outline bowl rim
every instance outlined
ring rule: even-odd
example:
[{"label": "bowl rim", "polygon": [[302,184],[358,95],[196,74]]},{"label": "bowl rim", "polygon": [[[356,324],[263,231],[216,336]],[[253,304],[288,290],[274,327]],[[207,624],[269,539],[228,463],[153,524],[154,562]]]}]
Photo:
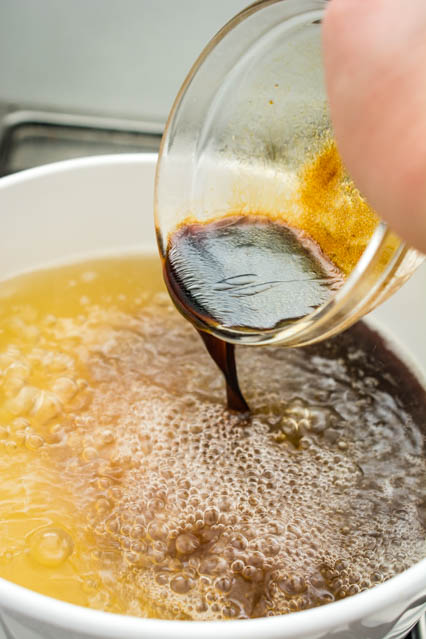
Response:
[{"label": "bowl rim", "polygon": [[16,173],[0,177],[0,191],[20,184],[24,182],[26,183],[49,176],[59,175],[65,173],[69,173],[83,169],[128,165],[141,165],[149,164],[154,171],[158,157],[158,152],[140,152],[134,153],[106,154],[75,158],[54,162],[22,170]]},{"label": "bowl rim", "polygon": [[[201,635],[206,639],[215,639],[219,636],[243,636],[248,639],[258,639],[260,631],[266,633],[270,639],[281,639],[284,634],[294,637],[319,634],[330,629],[354,623],[385,608],[394,606],[404,611],[413,599],[419,605],[426,604],[426,557],[408,569],[377,586],[347,598],[308,610],[282,615],[246,620],[206,621],[192,621],[149,619],[111,613],[87,608],[52,598],[0,578],[0,607],[5,607],[10,614],[18,613],[25,618],[39,621],[60,629],[71,629],[92,637],[138,639],[143,635],[159,639],[173,636],[191,639],[198,639]],[[0,195],[10,188],[20,188],[33,181],[60,175],[70,175],[77,172],[129,165],[154,167],[157,157],[157,153],[106,155],[67,160],[25,170],[16,174],[0,178]]]}]

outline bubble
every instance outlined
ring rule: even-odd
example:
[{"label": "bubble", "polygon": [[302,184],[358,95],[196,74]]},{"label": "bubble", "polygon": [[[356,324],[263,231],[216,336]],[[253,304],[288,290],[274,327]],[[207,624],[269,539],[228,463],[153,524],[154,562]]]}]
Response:
[{"label": "bubble", "polygon": [[5,378],[3,382],[4,387],[7,383],[7,382],[16,378],[23,382],[26,382],[30,376],[31,372],[31,368],[29,364],[25,362],[17,360],[12,362],[7,368],[5,372]]},{"label": "bubble", "polygon": [[30,450],[36,450],[42,447],[44,443],[44,441],[43,437],[37,434],[28,434],[25,438],[25,446]]},{"label": "bubble", "polygon": [[233,547],[238,550],[242,551],[246,549],[248,545],[248,542],[244,535],[240,534],[234,534],[231,538],[230,542]]},{"label": "bubble", "polygon": [[97,458],[98,456],[98,452],[96,448],[92,446],[88,446],[83,449],[82,455],[82,459],[85,461],[91,461]]},{"label": "bubble", "polygon": [[11,440],[9,441],[3,441],[2,443],[5,450],[10,454],[11,454],[17,449],[18,445],[15,441]]},{"label": "bubble", "polygon": [[94,271],[85,271],[81,276],[81,280],[86,283],[93,282],[98,276],[98,274]]},{"label": "bubble", "polygon": [[222,578],[218,578],[215,582],[215,587],[220,591],[224,593],[228,593],[231,589],[233,584],[233,579],[229,577],[220,577]]},{"label": "bubble", "polygon": [[252,565],[248,565],[244,567],[242,571],[242,575],[246,580],[251,581],[255,581],[259,582],[263,580],[264,575],[262,570]]},{"label": "bubble", "polygon": [[113,431],[108,429],[106,429],[102,431],[100,435],[102,444],[104,445],[108,445],[112,444],[115,440],[115,436]]},{"label": "bubble", "polygon": [[161,573],[161,572],[156,574],[155,579],[158,584],[163,586],[164,585],[168,584],[169,580],[169,575],[166,573]]},{"label": "bubble", "polygon": [[109,500],[103,497],[100,497],[96,502],[95,506],[97,511],[101,514],[109,512],[111,509],[111,504]]},{"label": "bubble", "polygon": [[218,555],[207,555],[201,562],[199,568],[200,573],[203,573],[209,575],[219,575],[225,573],[227,569],[228,565],[227,561],[222,557]]},{"label": "bubble", "polygon": [[266,556],[272,557],[276,555],[280,552],[280,544],[276,537],[270,535],[264,537],[260,539],[259,544],[259,548],[262,553]]},{"label": "bubble", "polygon": [[242,560],[238,559],[231,564],[231,569],[233,573],[237,573],[237,574],[242,572],[244,568],[244,563]]},{"label": "bubble", "polygon": [[41,565],[52,568],[60,565],[73,553],[74,544],[70,535],[65,531],[59,528],[51,528],[37,531],[30,538],[30,554],[32,558]]},{"label": "bubble", "polygon": [[225,618],[230,618],[230,619],[238,617],[240,613],[240,608],[238,604],[232,601],[229,601],[227,605],[223,607],[222,611]]},{"label": "bubble", "polygon": [[193,588],[194,584],[192,579],[184,575],[177,575],[171,579],[170,584],[171,589],[178,594],[184,594]]},{"label": "bubble", "polygon": [[168,533],[168,526],[164,523],[160,521],[154,520],[148,525],[147,532],[151,539],[156,540],[163,540],[167,539]]},{"label": "bubble", "polygon": [[59,398],[56,394],[45,391],[39,391],[35,396],[35,401],[32,409],[32,413],[39,423],[44,424],[57,416],[62,411],[62,404]]},{"label": "bubble", "polygon": [[198,538],[191,534],[188,533],[179,535],[176,539],[176,549],[178,553],[185,554],[190,554],[197,550],[200,545]]},{"label": "bubble", "polygon": [[55,381],[52,387],[53,393],[63,402],[67,402],[74,398],[74,396],[79,392],[79,388],[75,380],[68,377],[58,377]]},{"label": "bubble", "polygon": [[18,394],[13,398],[6,402],[6,407],[9,412],[13,415],[18,416],[24,416],[29,412],[37,398],[39,391],[35,388],[31,386],[25,386],[20,389]]},{"label": "bubble", "polygon": [[282,591],[291,596],[303,593],[307,587],[306,582],[303,576],[298,574],[290,574],[287,578],[280,582],[279,586]]}]

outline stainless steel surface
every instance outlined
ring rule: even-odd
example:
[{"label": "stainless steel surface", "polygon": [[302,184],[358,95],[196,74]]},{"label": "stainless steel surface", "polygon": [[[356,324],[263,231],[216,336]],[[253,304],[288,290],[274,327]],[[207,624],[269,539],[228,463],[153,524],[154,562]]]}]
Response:
[{"label": "stainless steel surface", "polygon": [[426,616],[425,614],[417,626],[416,631],[417,629],[417,638],[415,639],[426,639]]},{"label": "stainless steel surface", "polygon": [[144,152],[157,152],[161,141],[161,126],[154,123],[114,118],[97,117],[88,115],[27,110],[9,111],[6,106],[0,107],[0,176],[6,175],[21,170],[60,160],[86,156],[115,153]]}]

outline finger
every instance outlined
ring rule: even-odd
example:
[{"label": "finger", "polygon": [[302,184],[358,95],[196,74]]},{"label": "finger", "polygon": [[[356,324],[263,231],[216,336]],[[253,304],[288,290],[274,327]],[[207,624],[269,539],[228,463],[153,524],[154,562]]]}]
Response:
[{"label": "finger", "polygon": [[331,0],[327,8],[323,26],[324,63],[331,116],[338,146],[344,162],[355,182],[374,209],[410,244],[426,252],[426,2],[422,0],[353,0]]}]

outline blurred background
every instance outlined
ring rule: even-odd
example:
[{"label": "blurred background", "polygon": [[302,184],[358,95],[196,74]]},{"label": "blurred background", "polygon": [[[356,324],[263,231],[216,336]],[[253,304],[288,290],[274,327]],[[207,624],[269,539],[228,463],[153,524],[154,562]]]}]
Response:
[{"label": "blurred background", "polygon": [[0,0],[0,176],[51,161],[102,153],[156,150],[173,100],[190,67],[211,37],[234,15],[251,2],[244,0],[71,0]]}]

